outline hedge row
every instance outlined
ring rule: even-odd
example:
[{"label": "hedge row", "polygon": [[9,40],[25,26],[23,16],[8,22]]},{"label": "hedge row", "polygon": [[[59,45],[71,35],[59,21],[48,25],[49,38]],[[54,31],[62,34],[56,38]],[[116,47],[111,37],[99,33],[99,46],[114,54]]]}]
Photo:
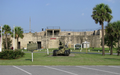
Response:
[{"label": "hedge row", "polygon": [[14,59],[22,57],[26,54],[18,50],[15,51],[11,50],[6,50],[1,52],[0,53],[0,59]]}]

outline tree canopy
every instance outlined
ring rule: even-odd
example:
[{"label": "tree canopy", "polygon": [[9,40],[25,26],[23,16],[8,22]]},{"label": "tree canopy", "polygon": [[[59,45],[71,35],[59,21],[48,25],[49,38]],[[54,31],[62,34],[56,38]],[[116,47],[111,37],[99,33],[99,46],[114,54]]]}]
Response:
[{"label": "tree canopy", "polygon": [[99,24],[102,25],[104,21],[110,22],[113,17],[111,14],[112,14],[112,11],[109,7],[109,6],[102,3],[97,5],[95,5],[97,6],[93,8],[93,12],[92,17],[95,21],[96,25],[97,23],[101,23]]}]

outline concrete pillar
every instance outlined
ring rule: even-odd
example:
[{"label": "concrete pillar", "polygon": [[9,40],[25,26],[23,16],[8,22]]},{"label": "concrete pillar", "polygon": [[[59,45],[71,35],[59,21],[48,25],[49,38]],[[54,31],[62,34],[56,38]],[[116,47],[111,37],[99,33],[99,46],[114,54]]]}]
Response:
[{"label": "concrete pillar", "polygon": [[47,29],[46,31],[46,49],[47,47]]},{"label": "concrete pillar", "polygon": [[52,31],[52,37],[54,37],[54,28]]},{"label": "concrete pillar", "polygon": [[46,31],[46,38],[47,36],[47,29]]},{"label": "concrete pillar", "polygon": [[73,32],[73,45],[75,44],[75,39],[74,38],[75,38],[74,34],[74,30]]}]

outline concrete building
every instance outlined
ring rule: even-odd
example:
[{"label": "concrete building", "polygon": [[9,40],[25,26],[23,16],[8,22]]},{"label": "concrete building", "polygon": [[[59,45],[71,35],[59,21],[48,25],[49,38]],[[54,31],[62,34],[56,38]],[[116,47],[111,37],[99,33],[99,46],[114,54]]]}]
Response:
[{"label": "concrete building", "polygon": [[[37,43],[38,45],[38,49],[43,48],[58,48],[59,44],[59,40],[60,40],[66,45],[70,48],[74,47],[74,44],[81,44],[86,41],[87,41],[91,44],[88,45],[91,47],[101,47],[101,40],[102,34],[101,30],[90,31],[82,32],[65,31],[61,31],[61,29],[60,28],[52,29],[47,28],[45,31],[37,32],[33,33],[29,32],[31,33],[26,33],[22,34],[24,35],[24,38],[23,39],[19,38],[18,45],[18,46],[20,49],[25,48],[27,48],[27,44],[33,42]],[[15,39],[15,48],[17,48],[17,42]],[[10,39],[13,40],[13,38]],[[13,45],[13,42],[12,43]]]}]

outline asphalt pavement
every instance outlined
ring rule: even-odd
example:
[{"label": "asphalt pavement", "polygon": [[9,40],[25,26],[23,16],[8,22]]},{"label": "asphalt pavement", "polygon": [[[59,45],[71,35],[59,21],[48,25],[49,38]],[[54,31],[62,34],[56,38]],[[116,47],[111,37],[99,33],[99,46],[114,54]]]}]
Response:
[{"label": "asphalt pavement", "polygon": [[14,66],[0,66],[0,75],[120,75],[120,66],[33,66],[35,65],[31,66],[18,66],[12,65]]}]

